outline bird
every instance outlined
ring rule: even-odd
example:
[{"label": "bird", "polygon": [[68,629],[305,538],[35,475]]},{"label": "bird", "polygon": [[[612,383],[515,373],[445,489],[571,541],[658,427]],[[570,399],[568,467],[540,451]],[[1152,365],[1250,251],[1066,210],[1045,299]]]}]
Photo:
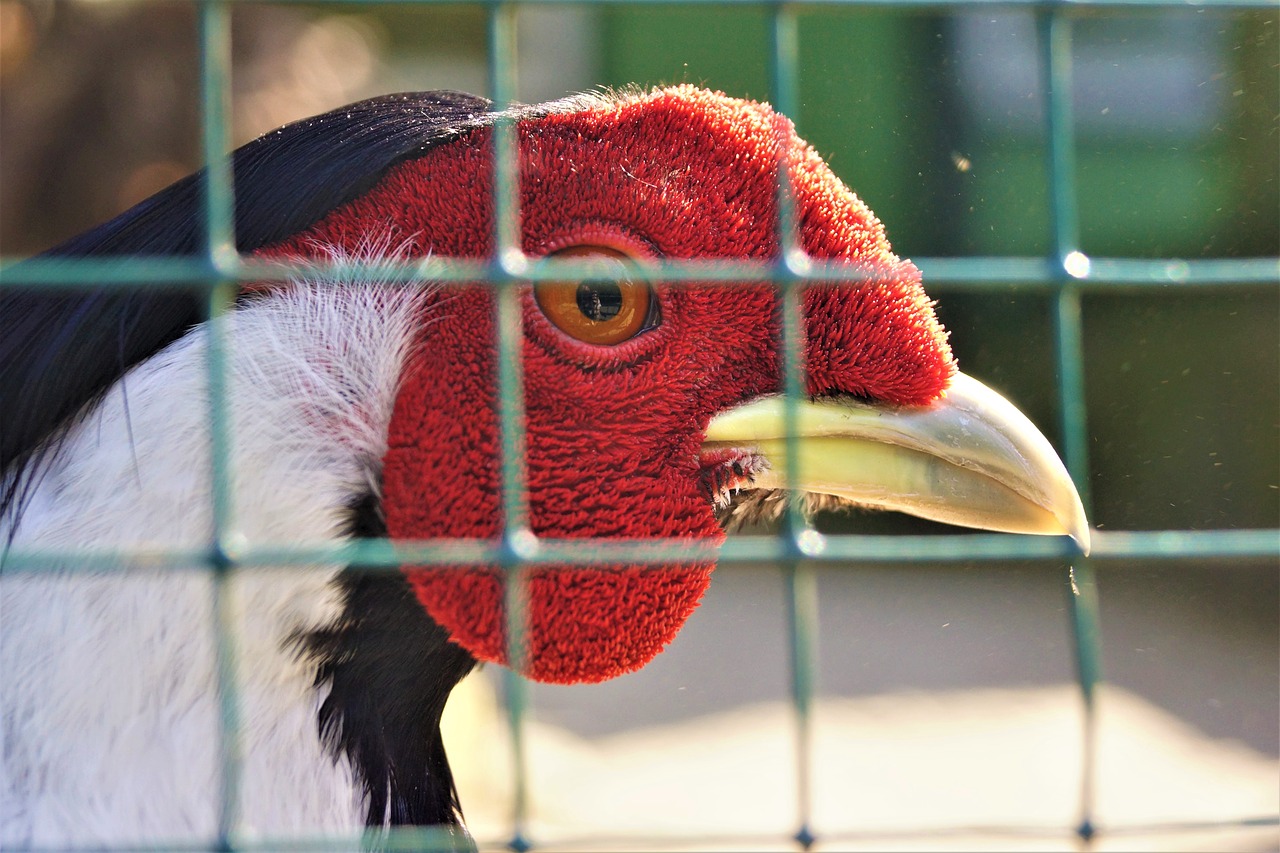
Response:
[{"label": "bird", "polygon": [[[959,371],[917,267],[893,253],[883,223],[771,106],[688,85],[596,91],[538,105],[496,106],[482,97],[442,91],[384,95],[284,126],[233,152],[235,248],[248,259],[281,262],[290,273],[243,284],[223,319],[231,534],[241,545],[329,546],[364,540],[500,539],[504,530],[495,291],[479,282],[405,281],[342,271],[429,258],[493,259],[495,248],[495,126],[509,121],[516,145],[518,246],[529,259],[569,259],[583,275],[519,283],[524,493],[530,533],[555,540],[680,540],[718,547],[732,523],[775,512],[793,486],[814,509],[838,505],[896,510],[968,527],[1073,537],[1087,551],[1089,526],[1070,475],[1042,433],[1000,394]],[[207,359],[212,331],[198,291],[178,283],[115,287],[0,288],[0,560],[0,696],[5,740],[0,775],[0,845],[128,844],[210,837],[218,830],[219,712],[211,573],[158,567],[148,553],[207,549],[214,534]],[[526,570],[524,655],[511,662],[501,566],[229,565],[224,590],[233,638],[239,719],[238,827],[267,836],[428,826],[469,837],[438,724],[451,690],[479,664],[514,665],[528,678],[555,683],[599,682],[643,667],[669,644],[704,596],[715,564],[711,554],[669,564],[539,565]],[[204,251],[203,172],[193,174],[111,220],[44,253],[44,259],[197,256]],[[799,286],[804,380],[789,414],[783,393],[783,296],[769,281],[667,282],[651,274],[664,261],[776,262],[783,254],[780,183],[791,192],[796,241],[809,257],[852,274]],[[121,553],[120,564],[76,570],[75,552]],[[42,571],[19,570],[14,554],[68,554]]]}]

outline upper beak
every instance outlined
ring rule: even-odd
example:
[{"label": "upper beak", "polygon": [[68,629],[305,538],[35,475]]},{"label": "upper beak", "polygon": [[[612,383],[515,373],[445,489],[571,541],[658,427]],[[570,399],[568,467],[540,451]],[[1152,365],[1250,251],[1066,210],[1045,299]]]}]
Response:
[{"label": "upper beak", "polygon": [[1090,534],[1082,503],[1068,472],[1043,434],[1005,398],[971,377],[957,373],[942,398],[927,406],[880,406],[839,397],[797,402],[794,423],[798,469],[791,478],[785,469],[784,399],[779,396],[764,397],[714,416],[708,428],[703,448],[753,448],[770,460],[771,468],[754,476],[755,488],[796,488],[845,498],[862,505],[891,509],[950,524],[1008,532],[1071,536],[1086,555],[1090,548]]}]

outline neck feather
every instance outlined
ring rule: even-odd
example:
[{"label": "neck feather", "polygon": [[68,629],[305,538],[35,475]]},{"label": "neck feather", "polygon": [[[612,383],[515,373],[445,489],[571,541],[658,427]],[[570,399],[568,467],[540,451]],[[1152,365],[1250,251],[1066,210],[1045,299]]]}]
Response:
[{"label": "neck feather", "polygon": [[[219,772],[211,578],[204,571],[9,573],[0,573],[0,699],[6,727],[6,756],[0,767],[0,844],[128,843],[206,836],[215,828]],[[246,297],[226,318],[227,398],[233,528],[251,545],[324,545],[361,533],[353,518],[379,501],[379,470],[398,384],[429,296],[428,291],[301,281]],[[22,512],[0,518],[0,548],[17,551],[203,548],[211,537],[206,325],[201,325],[128,373],[55,438],[34,469],[4,472],[25,482]],[[355,829],[372,815],[360,753],[327,747],[316,734],[325,685],[339,683],[331,673],[317,679],[318,660],[299,651],[299,641],[350,622],[359,599],[337,565],[237,569],[227,585],[242,720],[241,819],[256,831],[271,833]]]}]

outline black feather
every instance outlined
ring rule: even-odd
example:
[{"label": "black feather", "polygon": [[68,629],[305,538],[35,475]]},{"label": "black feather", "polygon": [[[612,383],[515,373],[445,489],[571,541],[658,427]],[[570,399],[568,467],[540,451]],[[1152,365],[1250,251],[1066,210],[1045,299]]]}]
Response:
[{"label": "black feather", "polygon": [[[337,579],[345,602],[338,623],[303,637],[303,647],[317,662],[316,686],[329,688],[318,717],[321,737],[336,755],[346,755],[366,793],[368,826],[445,826],[465,837],[461,807],[440,732],[441,715],[452,689],[476,666],[476,660],[448,639],[447,632],[429,617],[400,572],[350,568]],[[386,534],[375,497],[369,495],[354,508],[353,533],[361,537],[378,537]]]},{"label": "black feather", "polygon": [[[57,451],[50,443],[69,420],[97,399],[134,365],[150,357],[203,319],[202,301],[196,292],[177,283],[166,286],[51,291],[22,287],[0,288],[0,471],[12,474],[0,486],[0,510],[16,521],[28,481],[20,472],[36,467],[36,456]],[[488,100],[456,92],[427,92],[378,97],[285,126],[241,147],[233,154],[236,242],[241,252],[250,252],[281,240],[313,224],[330,211],[367,191],[389,168],[490,120]],[[99,256],[190,256],[200,253],[203,231],[202,172],[187,177],[108,222],[42,254],[45,258]]]}]

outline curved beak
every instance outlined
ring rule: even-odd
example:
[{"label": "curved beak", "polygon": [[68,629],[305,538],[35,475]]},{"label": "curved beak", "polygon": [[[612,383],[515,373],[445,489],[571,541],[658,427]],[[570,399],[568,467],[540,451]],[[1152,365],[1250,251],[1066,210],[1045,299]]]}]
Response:
[{"label": "curved beak", "polygon": [[798,469],[791,478],[785,468],[784,400],[779,396],[765,397],[716,415],[709,425],[702,449],[741,448],[755,451],[769,459],[770,469],[755,474],[753,488],[781,489],[793,485],[802,490],[841,497],[860,505],[895,510],[950,524],[1007,532],[1071,536],[1086,555],[1090,546],[1089,526],[1076,488],[1054,449],[1034,425],[1005,398],[971,377],[958,372],[942,398],[927,407],[885,406],[834,397],[797,403],[795,415]]}]

